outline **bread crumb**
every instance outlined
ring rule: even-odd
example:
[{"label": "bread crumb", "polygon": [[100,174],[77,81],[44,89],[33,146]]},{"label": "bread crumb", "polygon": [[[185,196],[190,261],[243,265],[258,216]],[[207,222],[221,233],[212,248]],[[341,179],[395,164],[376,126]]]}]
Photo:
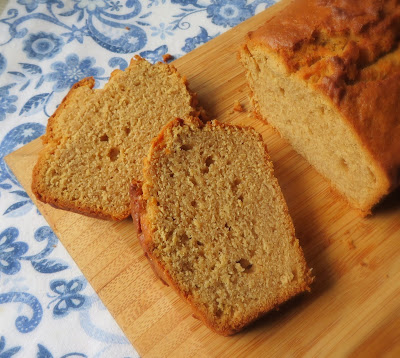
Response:
[{"label": "bread crumb", "polygon": [[350,250],[352,250],[356,248],[356,247],[353,240],[347,240],[347,243]]},{"label": "bread crumb", "polygon": [[234,111],[239,112],[244,112],[244,109],[240,102],[237,99],[234,103],[234,108],[233,106]]},{"label": "bread crumb", "polygon": [[126,26],[125,29],[129,31],[130,29],[130,27]]},{"label": "bread crumb", "polygon": [[168,54],[164,54],[162,57],[164,62],[166,63],[174,58],[173,57],[171,54],[167,53]]},{"label": "bread crumb", "polygon": [[368,264],[364,261],[362,261],[360,265],[364,267],[368,267]]}]

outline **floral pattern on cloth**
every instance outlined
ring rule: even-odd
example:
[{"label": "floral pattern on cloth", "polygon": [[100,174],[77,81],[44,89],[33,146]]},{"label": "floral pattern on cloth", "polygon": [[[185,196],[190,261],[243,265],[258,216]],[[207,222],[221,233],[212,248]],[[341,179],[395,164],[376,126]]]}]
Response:
[{"label": "floral pattern on cloth", "polygon": [[0,217],[0,357],[37,357],[41,358],[62,357],[137,357],[138,355],[62,245],[4,161],[3,157],[42,135],[48,119],[74,83],[88,76],[94,76],[97,86],[103,86],[114,68],[125,69],[134,55],[138,54],[152,62],[160,61],[166,53],[178,58],[273,4],[274,0],[16,0],[9,1],[0,16]]}]

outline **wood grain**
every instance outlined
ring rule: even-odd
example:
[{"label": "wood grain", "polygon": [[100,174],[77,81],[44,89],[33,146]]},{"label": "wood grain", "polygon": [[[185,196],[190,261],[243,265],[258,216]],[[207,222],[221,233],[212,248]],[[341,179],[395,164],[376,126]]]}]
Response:
[{"label": "wood grain", "polygon": [[[30,190],[31,172],[41,146],[40,139],[36,140],[6,157],[6,161],[21,183],[134,346],[143,357],[217,357],[348,356],[357,357],[400,356],[400,191],[393,192],[377,209],[371,217],[362,218],[329,188],[328,184],[267,125],[251,117],[246,84],[243,70],[236,60],[236,51],[245,34],[258,26],[284,6],[282,2],[236,27],[174,62],[179,71],[188,77],[191,88],[198,92],[200,101],[212,115],[225,122],[253,126],[262,134],[275,165],[275,171],[285,197],[307,260],[316,277],[311,293],[299,296],[254,324],[243,332],[232,337],[221,337],[211,332],[192,316],[190,311],[174,292],[156,279],[139,246],[131,219],[117,223],[98,220],[59,210],[35,201]],[[233,112],[234,100],[240,100],[247,112]]]}]

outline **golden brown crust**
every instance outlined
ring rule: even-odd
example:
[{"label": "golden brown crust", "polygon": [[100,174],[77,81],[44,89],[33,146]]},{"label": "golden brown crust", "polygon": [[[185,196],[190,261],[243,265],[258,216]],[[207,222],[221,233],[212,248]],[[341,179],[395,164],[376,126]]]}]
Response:
[{"label": "golden brown crust", "polygon": [[73,85],[56,110],[52,116],[48,118],[48,123],[46,129],[46,133],[42,136],[42,140],[43,144],[47,144],[51,140],[54,138],[54,126],[59,115],[65,108],[77,89],[81,87],[86,87],[92,90],[95,84],[95,80],[92,76],[81,80]]},{"label": "golden brown crust", "polygon": [[400,155],[400,118],[398,114],[400,110],[400,2],[393,0],[294,0],[275,17],[268,21],[261,27],[248,35],[247,45],[248,49],[261,48],[279,55],[288,72],[301,78],[318,91],[325,95],[348,122],[360,139],[365,148],[386,172],[392,188],[399,184]]},{"label": "golden brown crust", "polygon": [[119,221],[129,217],[130,213],[129,209],[125,211],[119,215],[108,214],[103,211],[99,210],[94,210],[90,207],[71,205],[70,201],[65,201],[60,198],[45,196],[45,190],[40,190],[40,185],[39,176],[40,178],[39,160],[33,170],[31,188],[33,193],[36,197],[39,200],[50,205],[55,208],[64,210],[76,213],[85,215],[91,217],[106,220],[110,220]]},{"label": "golden brown crust", "polygon": [[[209,328],[218,334],[226,336],[234,334],[240,331],[251,323],[275,308],[295,295],[305,291],[309,291],[309,285],[313,282],[314,278],[309,271],[302,251],[295,236],[295,230],[284,199],[279,187],[275,188],[280,195],[276,198],[283,203],[285,208],[284,214],[290,223],[290,230],[292,234],[292,240],[297,242],[297,253],[300,261],[306,271],[303,273],[304,279],[293,292],[287,292],[270,305],[255,313],[253,316],[239,322],[233,326],[227,325],[222,327],[215,322],[202,311],[197,305],[191,294],[181,290],[178,283],[174,281],[170,274],[153,253],[154,246],[153,241],[153,234],[150,229],[151,225],[148,221],[146,209],[147,202],[143,197],[142,184],[137,182],[133,182],[130,191],[132,216],[138,235],[139,241],[150,264],[157,277],[163,282],[174,289],[180,297],[186,301],[191,306],[195,318],[199,319]],[[150,152],[166,150],[166,138],[174,127],[183,126],[188,123],[198,128],[210,127],[233,128],[256,133],[262,142],[262,136],[250,127],[240,126],[223,123],[215,120],[210,122],[204,123],[197,118],[188,118],[184,120],[177,118],[165,125],[159,134],[152,142]],[[265,152],[265,164],[273,170],[265,143],[263,141]],[[151,166],[147,158],[144,163],[144,172]]]},{"label": "golden brown crust", "polygon": [[145,204],[142,197],[143,193],[142,190],[142,186],[141,182],[133,181],[130,187],[131,209],[131,214],[133,221],[135,227],[137,232],[139,241],[145,255],[149,262],[152,269],[155,274],[164,284],[168,286],[168,284],[163,270],[151,256],[151,250],[149,246],[151,243],[151,237],[147,224],[146,226],[145,209]]}]

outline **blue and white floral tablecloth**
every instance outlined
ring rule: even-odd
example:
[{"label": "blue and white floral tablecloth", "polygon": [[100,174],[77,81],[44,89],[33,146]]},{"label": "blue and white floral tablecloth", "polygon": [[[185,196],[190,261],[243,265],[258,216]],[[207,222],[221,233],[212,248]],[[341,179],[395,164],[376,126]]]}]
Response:
[{"label": "blue and white floral tablecloth", "polygon": [[124,69],[133,55],[138,54],[153,62],[161,60],[163,55],[168,53],[177,58],[273,4],[273,0],[50,0],[9,0],[0,16],[0,283],[0,358],[16,357],[134,357],[138,355],[59,241],[2,159],[6,155],[31,141],[44,133],[47,120],[72,85],[84,77],[93,76],[99,86],[103,86],[113,68]]}]

